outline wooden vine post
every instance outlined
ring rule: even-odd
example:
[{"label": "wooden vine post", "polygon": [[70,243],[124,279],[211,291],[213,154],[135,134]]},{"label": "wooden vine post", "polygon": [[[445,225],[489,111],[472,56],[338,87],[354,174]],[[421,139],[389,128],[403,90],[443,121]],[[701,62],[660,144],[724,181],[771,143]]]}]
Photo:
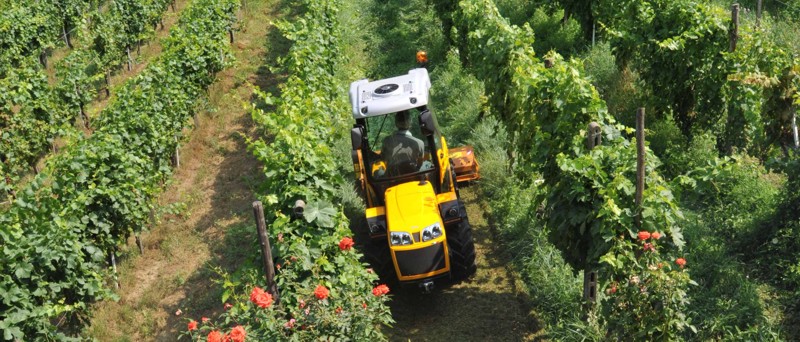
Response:
[{"label": "wooden vine post", "polygon": [[115,288],[118,289],[120,288],[119,277],[118,278],[116,259],[116,247],[113,247],[109,253],[110,255],[110,262],[112,267],[114,280],[115,284]]},{"label": "wooden vine post", "polygon": [[177,133],[174,137],[175,145],[175,151],[172,160],[173,165],[176,169],[180,167],[180,147],[178,143],[178,135]]},{"label": "wooden vine post", "polygon": [[[82,122],[82,124],[85,129],[89,129],[90,127],[90,123],[89,118],[84,109],[85,106],[82,99],[79,102],[79,117]],[[81,92],[77,84],[74,86],[74,90],[78,98],[81,98]]]},{"label": "wooden vine post", "polygon": [[110,98],[110,77],[111,79],[110,71],[106,71],[104,77],[105,82],[106,86],[105,89],[107,99],[109,96]]},{"label": "wooden vine post", "polygon": [[[593,307],[597,300],[597,289],[598,277],[594,262],[587,260],[585,265],[584,274],[584,281],[583,296],[586,310],[589,311]],[[601,126],[595,122],[591,122],[588,127],[587,142],[587,146],[590,150],[602,144],[602,133]]]},{"label": "wooden vine post", "polygon": [[39,54],[39,60],[41,65],[46,69],[47,67],[47,53],[46,49],[42,49],[42,50]]},{"label": "wooden vine post", "polygon": [[65,24],[63,25],[62,26],[62,33],[65,44],[69,49],[73,49],[73,46],[70,39],[69,33],[67,29],[67,25]]},{"label": "wooden vine post", "polygon": [[729,52],[734,52],[736,49],[737,42],[739,35],[738,36],[739,20],[739,4],[732,4],[732,28],[730,32],[730,45]]},{"label": "wooden vine post", "polygon": [[758,27],[760,27],[760,24],[762,12],[762,0],[758,0],[757,3],[756,25]]},{"label": "wooden vine post", "polygon": [[271,252],[271,248],[268,237],[262,202],[256,200],[253,204],[253,208],[261,251],[264,271],[266,279],[267,290],[273,297],[276,305],[280,303],[280,297],[277,285],[274,280],[275,274],[275,269]]},{"label": "wooden vine post", "polygon": [[798,129],[796,117],[797,117],[796,113],[795,112],[792,116],[792,129],[794,144],[794,148],[796,149],[800,148],[800,138],[798,135]]},{"label": "wooden vine post", "polygon": [[638,108],[636,115],[636,131],[637,153],[636,187],[635,198],[635,205],[636,209],[635,222],[637,228],[641,229],[641,210],[645,180],[645,112],[645,108]]},{"label": "wooden vine post", "polygon": [[130,45],[128,45],[126,46],[127,64],[127,70],[130,71],[132,70],[132,63],[133,63],[131,55],[131,50]]},{"label": "wooden vine post", "polygon": [[142,255],[144,254],[144,250],[143,243],[141,237],[142,236],[138,233],[136,233],[135,236],[135,242],[139,251],[140,251],[140,255]]}]

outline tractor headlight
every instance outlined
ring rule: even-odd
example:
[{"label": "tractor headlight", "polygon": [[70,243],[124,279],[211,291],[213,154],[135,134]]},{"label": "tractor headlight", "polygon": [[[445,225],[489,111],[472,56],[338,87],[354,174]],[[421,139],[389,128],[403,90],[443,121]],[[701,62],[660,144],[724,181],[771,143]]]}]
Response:
[{"label": "tractor headlight", "polygon": [[437,238],[441,236],[442,235],[442,231],[441,227],[439,223],[434,223],[434,224],[427,227],[422,230],[422,238],[421,238],[423,242]]},{"label": "tractor headlight", "polygon": [[390,240],[392,245],[409,245],[413,242],[410,234],[405,232],[392,232],[391,235]]}]

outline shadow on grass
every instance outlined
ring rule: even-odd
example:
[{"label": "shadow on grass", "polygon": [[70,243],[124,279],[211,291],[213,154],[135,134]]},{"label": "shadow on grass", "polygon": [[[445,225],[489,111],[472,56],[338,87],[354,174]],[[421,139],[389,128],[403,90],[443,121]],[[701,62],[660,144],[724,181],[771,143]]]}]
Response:
[{"label": "shadow on grass", "polygon": [[388,334],[391,340],[423,340],[438,341],[442,340],[475,341],[495,340],[500,341],[517,341],[534,339],[541,329],[539,322],[530,312],[529,305],[517,286],[516,276],[509,270],[510,256],[495,239],[481,209],[481,202],[478,189],[461,189],[461,197],[465,201],[473,229],[473,237],[476,244],[478,271],[466,281],[454,284],[445,284],[431,294],[426,295],[413,288],[397,288],[390,305],[396,323]]},{"label": "shadow on grass", "polygon": [[518,298],[512,293],[485,292],[479,288],[451,288],[437,290],[431,294],[421,294],[412,290],[402,290],[393,296],[390,306],[396,322],[388,335],[392,341],[520,341],[532,338],[530,333],[538,330],[535,323],[524,312],[520,312],[513,306],[518,306]]}]

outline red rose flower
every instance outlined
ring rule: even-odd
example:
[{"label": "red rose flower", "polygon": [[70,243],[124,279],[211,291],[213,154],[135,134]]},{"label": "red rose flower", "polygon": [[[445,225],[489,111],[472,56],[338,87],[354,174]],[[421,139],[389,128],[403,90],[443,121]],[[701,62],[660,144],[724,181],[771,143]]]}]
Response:
[{"label": "red rose flower", "polygon": [[197,327],[198,323],[196,321],[192,320],[187,324],[188,331],[192,331],[197,329]]},{"label": "red rose flower", "polygon": [[250,296],[250,300],[260,308],[265,308],[269,307],[273,303],[273,299],[272,295],[266,292],[262,289],[258,287],[254,287],[252,291]]},{"label": "red rose flower", "polygon": [[244,328],[240,325],[234,327],[229,335],[231,341],[236,342],[243,342],[245,341],[246,333]]},{"label": "red rose flower", "polygon": [[228,309],[232,308],[232,304],[228,303],[225,303],[223,307],[224,307],[224,310],[228,310]]},{"label": "red rose flower", "polygon": [[610,288],[607,291],[608,294],[615,294],[617,291],[618,290],[616,284],[612,284]]},{"label": "red rose flower", "polygon": [[205,323],[209,321],[209,318],[207,317],[202,317],[201,319],[202,323]]},{"label": "red rose flower", "polygon": [[329,295],[329,290],[323,285],[318,285],[314,291],[315,296],[319,299],[322,300],[326,299]]},{"label": "red rose flower", "polygon": [[657,232],[653,232],[651,235],[652,238],[657,240],[661,238],[661,233]]},{"label": "red rose flower", "polygon": [[649,251],[654,252],[655,250],[654,246],[650,243],[646,243],[643,245],[643,249],[646,251]]},{"label": "red rose flower", "polygon": [[646,240],[650,238],[651,236],[652,235],[648,232],[646,231],[640,231],[638,234],[639,241],[640,240]]},{"label": "red rose flower", "polygon": [[346,251],[351,249],[352,248],[354,244],[353,240],[349,237],[343,237],[339,243],[339,247],[342,251]]},{"label": "red rose flower", "polygon": [[365,309],[367,308],[367,305],[365,301],[363,304],[362,302],[362,308]]},{"label": "red rose flower", "polygon": [[223,342],[224,335],[219,331],[215,330],[212,330],[207,336],[207,342]]},{"label": "red rose flower", "polygon": [[373,288],[372,292],[374,296],[381,296],[386,294],[389,293],[389,288],[385,284],[381,284]]},{"label": "red rose flower", "polygon": [[676,259],[675,263],[681,267],[682,269],[686,264],[686,260],[683,258],[680,258]]},{"label": "red rose flower", "polygon": [[344,310],[340,307],[338,307],[335,309],[335,313],[338,314],[342,314],[340,313]]}]

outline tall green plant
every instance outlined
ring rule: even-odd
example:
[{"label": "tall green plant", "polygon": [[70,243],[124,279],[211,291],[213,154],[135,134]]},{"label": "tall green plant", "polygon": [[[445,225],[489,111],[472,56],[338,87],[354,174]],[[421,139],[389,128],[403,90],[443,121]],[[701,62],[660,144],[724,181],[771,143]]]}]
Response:
[{"label": "tall green plant", "polygon": [[[617,262],[611,263],[622,251],[633,252],[628,242],[637,236],[639,230],[666,233],[669,242],[664,242],[668,255],[683,245],[679,221],[682,215],[668,186],[654,170],[658,161],[651,157],[642,207],[638,209],[633,202],[636,147],[622,135],[632,133],[632,129],[616,124],[589,80],[583,76],[580,62],[563,60],[556,54],[547,56],[549,68],[536,57],[530,46],[534,39],[529,28],[510,25],[498,13],[490,0],[461,1],[455,15],[458,31],[466,32],[470,66],[480,78],[486,78],[486,91],[493,100],[489,103],[492,110],[515,136],[513,141],[522,180],[532,182],[528,175],[541,173],[547,190],[546,212],[551,241],[562,251],[568,263],[576,269],[583,269],[597,264],[608,276],[602,279],[607,282],[617,281],[628,273],[616,271],[619,266]],[[627,305],[636,306],[649,315],[673,322],[668,328],[679,331],[688,326],[683,301],[662,300],[663,306],[647,306],[641,302],[628,301]],[[586,146],[586,127],[593,120],[603,125],[603,145],[590,151]],[[669,275],[659,285],[681,291],[687,283],[676,279],[677,275]],[[656,337],[674,333],[661,326],[648,325]],[[620,322],[626,318],[620,312],[605,318],[610,322]],[[609,324],[623,335],[630,331],[622,325]],[[634,227],[633,222],[636,216],[641,217],[641,227]]]},{"label": "tall green plant", "polygon": [[[258,268],[245,268],[233,276],[223,274],[226,283],[222,301],[232,303],[231,308],[219,317],[188,332],[194,340],[203,340],[222,335],[246,333],[248,340],[386,340],[379,327],[393,322],[387,305],[386,287],[376,283],[379,277],[360,262],[361,254],[352,247],[351,232],[341,207],[330,203],[340,203],[338,188],[347,186],[338,166],[335,144],[343,140],[350,120],[348,102],[337,74],[342,65],[338,0],[307,0],[303,2],[305,13],[297,20],[277,23],[285,36],[295,43],[281,63],[289,75],[278,100],[257,90],[258,97],[265,102],[278,106],[274,112],[267,112],[253,104],[252,115],[266,137],[248,142],[253,154],[263,163],[266,177],[261,196],[270,223],[268,228],[276,264],[276,279],[280,294],[280,304],[271,302],[271,295],[260,295],[263,276]],[[297,199],[305,200],[307,204],[302,218],[292,219],[289,211]]]},{"label": "tall green plant", "polygon": [[775,112],[776,93],[783,93],[782,98],[787,98],[797,91],[797,83],[785,76],[797,62],[769,37],[767,28],[758,28],[752,21],[741,20],[735,50],[731,51],[731,32],[733,27],[730,10],[686,0],[678,1],[650,0],[646,1],[613,0],[601,2],[597,9],[597,19],[604,29],[611,43],[618,61],[623,66],[632,66],[641,76],[646,86],[652,89],[651,101],[658,115],[672,115],[685,136],[691,137],[698,131],[709,131],[718,136],[718,150],[723,154],[732,154],[736,148],[767,157],[772,146],[785,146],[780,137],[784,133],[775,127],[783,124]]}]

